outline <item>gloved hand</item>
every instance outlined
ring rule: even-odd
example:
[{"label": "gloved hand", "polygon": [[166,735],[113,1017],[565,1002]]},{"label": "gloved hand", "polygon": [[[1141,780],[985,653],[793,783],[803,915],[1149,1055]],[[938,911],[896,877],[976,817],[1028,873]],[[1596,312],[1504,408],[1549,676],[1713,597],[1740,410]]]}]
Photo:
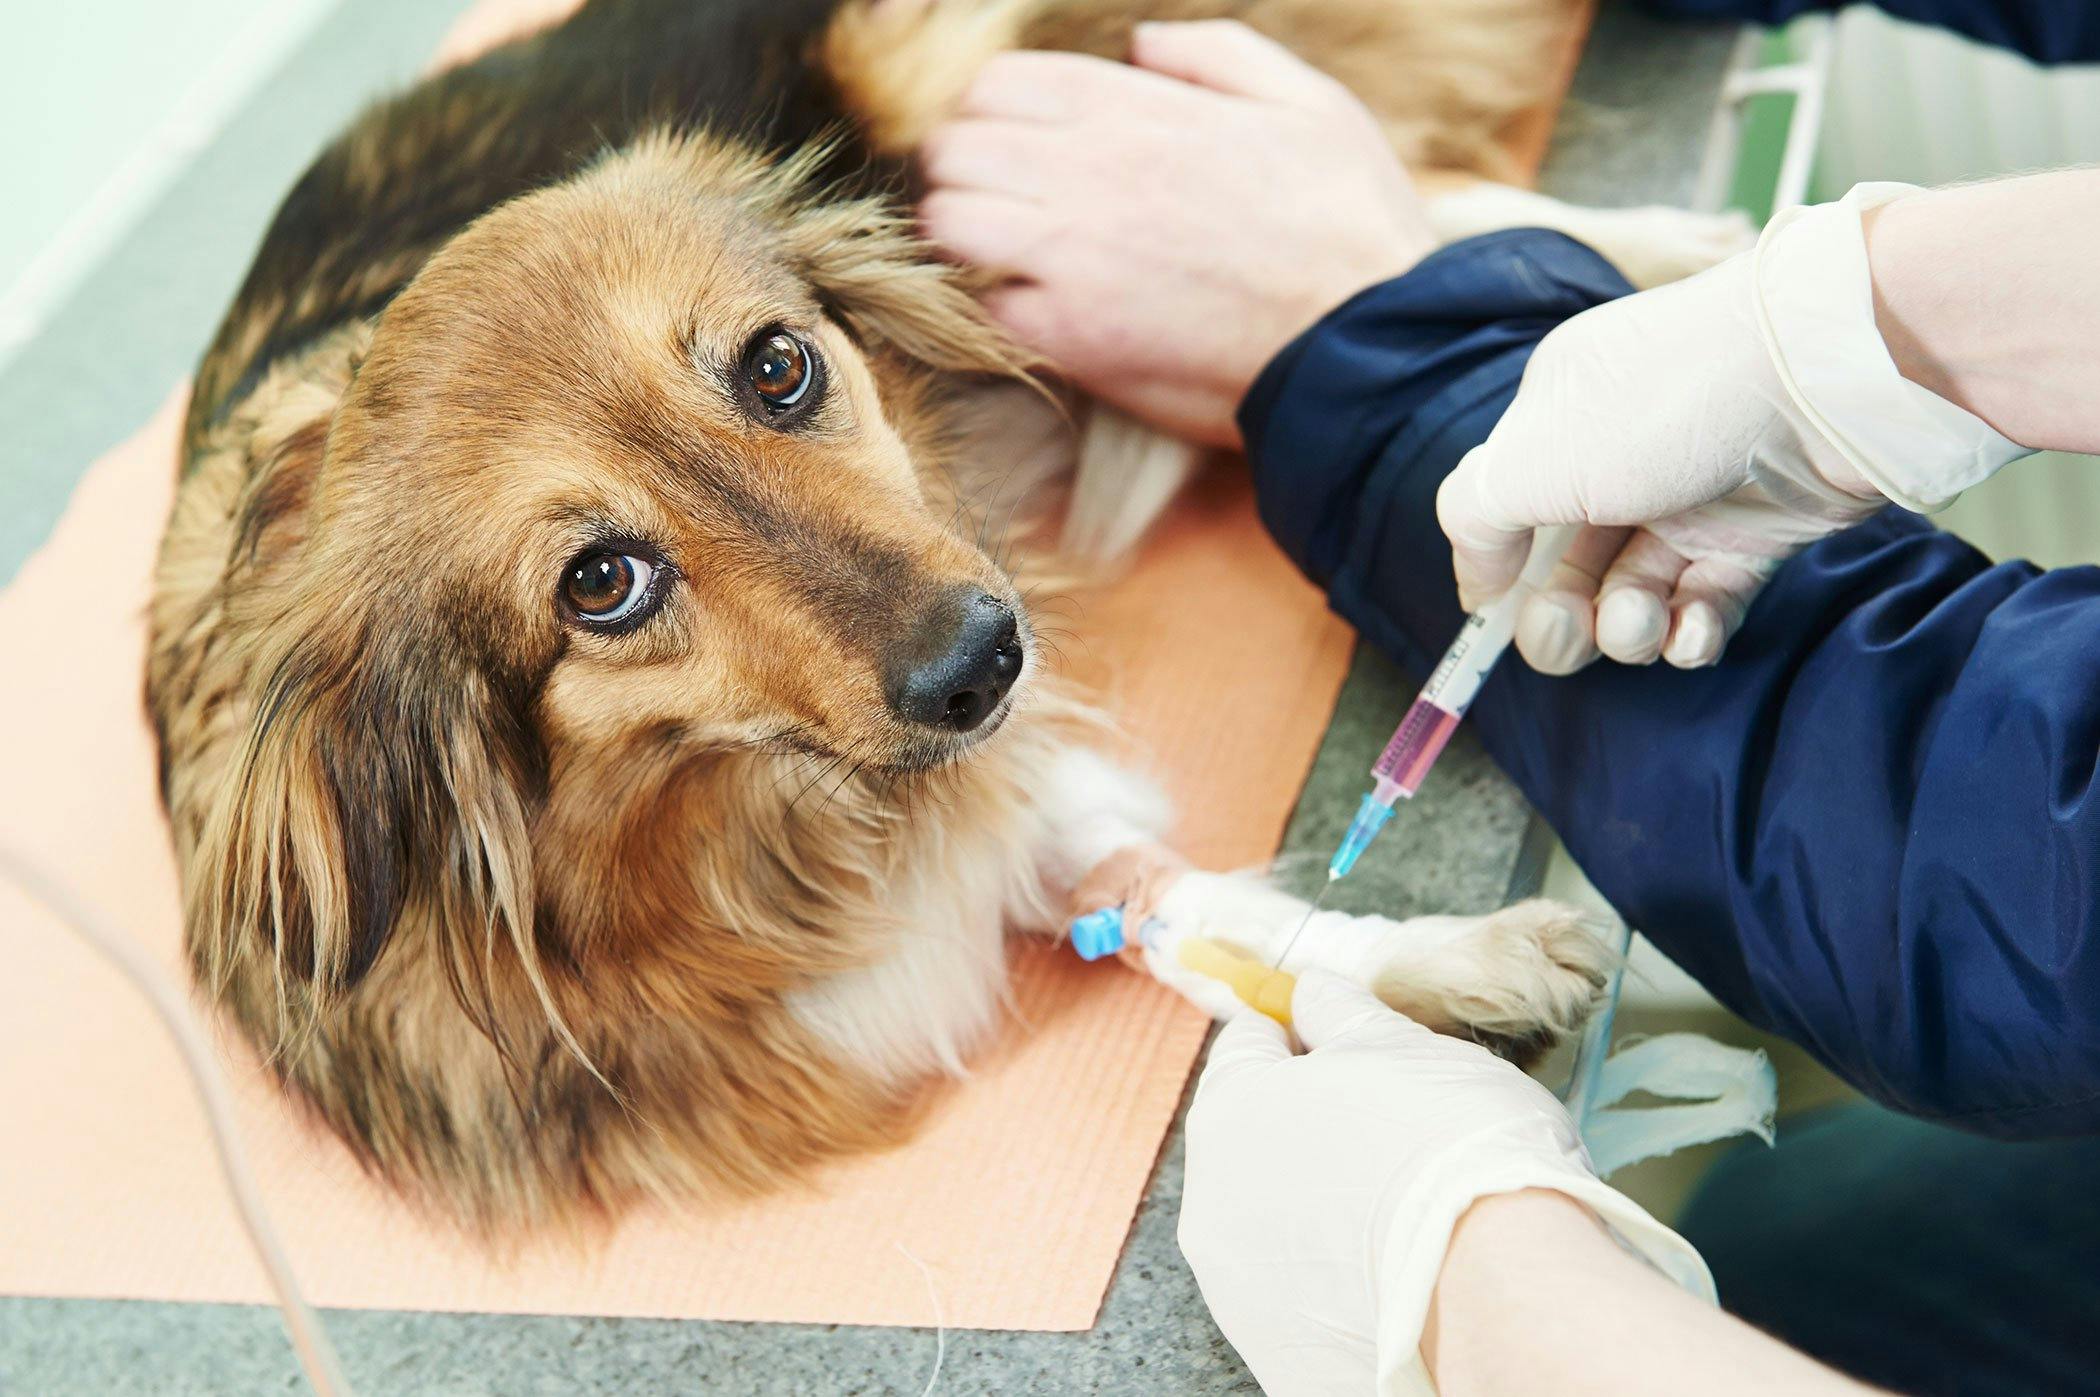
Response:
[{"label": "gloved hand", "polygon": [[1298,981],[1292,1008],[1296,1031],[1311,1051],[1294,1057],[1281,1027],[1251,1011],[1226,1024],[1213,1047],[1188,1118],[1186,1176],[1178,1239],[1220,1328],[1270,1394],[1432,1390],[1418,1352],[1423,1322],[1454,1227],[1475,1199],[1526,1188],[1559,1190],[1590,1208],[1629,1246],[1686,1289],[1711,1300],[1711,1278],[1691,1246],[1593,1175],[1567,1113],[1545,1088],[1477,1045],[1431,1033],[1342,978],[1310,971]]},{"label": "gloved hand", "polygon": [[1472,610],[1502,594],[1520,572],[1533,529],[1549,524],[1586,524],[1548,587],[1523,605],[1515,635],[1520,652],[1541,672],[1570,673],[1602,654],[1629,664],[1664,659],[1683,668],[1713,664],[1765,580],[1791,553],[1892,503],[1933,510],[2023,451],[1974,416],[1903,377],[1881,339],[1859,212],[1910,190],[1863,185],[1838,204],[1788,212],[1770,225],[1757,248],[1687,280],[1595,307],[1555,328],[1536,349],[1509,412],[1442,485],[1438,518],[1452,543],[1462,603]]}]

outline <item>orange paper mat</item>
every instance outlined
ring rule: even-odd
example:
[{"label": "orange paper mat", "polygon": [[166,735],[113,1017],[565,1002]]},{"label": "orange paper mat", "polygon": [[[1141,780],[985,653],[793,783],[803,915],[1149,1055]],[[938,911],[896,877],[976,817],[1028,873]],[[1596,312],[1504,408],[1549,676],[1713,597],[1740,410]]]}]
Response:
[{"label": "orange paper mat", "polygon": [[[903,1148],[830,1168],[807,1189],[723,1211],[642,1211],[588,1251],[532,1243],[501,1263],[406,1208],[364,1175],[337,1141],[298,1122],[242,1044],[222,1042],[261,1186],[310,1300],[328,1306],[918,1325],[934,1323],[922,1262],[949,1327],[1079,1330],[1090,1327],[1206,1025],[1165,990],[1116,964],[1085,966],[1065,951],[1035,945],[1015,953],[1014,1011],[1003,1037]],[[157,1021],[123,980],[10,885],[0,883],[0,1294],[265,1302],[269,1291],[224,1192],[195,1095]],[[1261,532],[1243,471],[1215,470],[1174,510],[1130,576],[1079,616],[1073,660],[1100,683],[1186,816],[1176,842],[1200,865],[1231,868],[1273,854],[1345,668],[1351,637]],[[0,837],[43,860],[180,974],[177,880],[154,788],[154,754],[141,703],[144,620],[152,555],[172,493],[181,394],[142,431],[91,468],[50,540],[0,596],[0,653],[10,656],[0,706]],[[476,40],[500,33],[490,14],[549,12],[548,0],[492,0],[470,14]]]}]

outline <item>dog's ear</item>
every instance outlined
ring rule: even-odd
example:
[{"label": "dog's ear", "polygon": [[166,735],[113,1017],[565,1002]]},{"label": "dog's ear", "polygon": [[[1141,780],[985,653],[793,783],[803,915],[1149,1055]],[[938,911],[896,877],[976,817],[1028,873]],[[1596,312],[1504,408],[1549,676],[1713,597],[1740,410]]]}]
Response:
[{"label": "dog's ear", "polygon": [[1022,376],[1039,366],[984,311],[972,293],[971,274],[939,259],[902,214],[884,200],[869,198],[826,203],[819,200],[785,210],[785,243],[801,274],[817,289],[831,311],[864,341],[886,344],[927,365],[947,371]]},{"label": "dog's ear", "polygon": [[[198,875],[191,880],[191,923],[208,929],[195,940],[227,954],[273,956],[279,985],[304,982],[309,1002],[321,1001],[359,981],[381,957],[407,908],[427,911],[442,935],[494,935],[530,947],[532,903],[528,809],[538,770],[520,712],[451,647],[402,635],[385,640],[323,617],[269,659],[250,730],[200,837]],[[455,965],[459,946],[438,948]]]},{"label": "dog's ear", "polygon": [[971,292],[984,278],[942,259],[932,245],[919,236],[909,212],[894,198],[849,192],[834,179],[845,151],[837,141],[811,141],[790,152],[763,152],[739,142],[665,130],[637,138],[618,159],[630,170],[670,176],[687,190],[696,188],[733,201],[739,214],[770,229],[769,247],[817,292],[828,310],[864,343],[887,347],[933,368],[954,372],[1025,376],[1040,365],[987,315]]}]

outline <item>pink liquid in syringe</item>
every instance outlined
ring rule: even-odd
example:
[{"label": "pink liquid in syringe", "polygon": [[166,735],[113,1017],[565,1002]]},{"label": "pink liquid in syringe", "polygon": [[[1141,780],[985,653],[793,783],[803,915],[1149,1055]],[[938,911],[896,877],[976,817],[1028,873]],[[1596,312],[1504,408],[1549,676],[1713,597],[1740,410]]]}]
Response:
[{"label": "pink liquid in syringe", "polygon": [[1447,711],[1425,698],[1418,698],[1410,707],[1391,739],[1371,769],[1380,784],[1391,783],[1402,797],[1412,798],[1459,724],[1460,715]]}]

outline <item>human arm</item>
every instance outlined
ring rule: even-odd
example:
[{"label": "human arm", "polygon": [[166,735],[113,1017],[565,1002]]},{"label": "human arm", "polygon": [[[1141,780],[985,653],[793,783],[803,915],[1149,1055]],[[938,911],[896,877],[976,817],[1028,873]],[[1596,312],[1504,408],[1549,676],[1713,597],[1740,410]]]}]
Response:
[{"label": "human arm", "polygon": [[1295,1031],[1309,1051],[1295,1057],[1279,1025],[1245,1013],[1219,1033],[1191,1106],[1179,1240],[1219,1325],[1268,1393],[1427,1391],[1431,1376],[1443,1394],[1562,1391],[1755,1393],[1852,1389],[1821,1368],[1716,1312],[1707,1270],[1684,1241],[1592,1174],[1567,1112],[1538,1082],[1474,1044],[1429,1032],[1338,977],[1307,972],[1290,1002]]},{"label": "human arm", "polygon": [[[2041,64],[2100,61],[2100,8],[2061,0],[1873,0],[1877,8],[1894,18],[1930,25],[2021,54]],[[1808,14],[1833,13],[1849,0],[1640,0],[1645,9],[1673,18],[1723,20],[1779,25]]]},{"label": "human arm", "polygon": [[1873,282],[1876,324],[1898,370],[1908,379],[1986,421],[2004,437],[2037,449],[2100,454],[2100,412],[2093,387],[2100,382],[2100,260],[2092,256],[2095,237],[2100,235],[2100,168],[2079,168],[1923,191],[1872,208],[1862,218]]},{"label": "human arm", "polygon": [[1443,1397],[1530,1397],[1538,1392],[1642,1394],[1714,1393],[1861,1394],[1869,1390],[1693,1296],[1626,1251],[1590,1211],[1561,1193],[1534,1189],[1483,1197],[1462,1217],[1444,1261],[1422,1338],[1423,1358]]},{"label": "human arm", "polygon": [[[1558,680],[1506,661],[1481,690],[1467,721],[1615,907],[1740,1015],[1804,1045],[1854,1085],[1899,1109],[1989,1133],[2032,1136],[2100,1130],[2100,904],[2100,570],[1996,565],[1910,514],[1891,511],[1813,546],[1779,571],[1717,667],[1693,671],[1597,666]],[[1337,309],[1266,368],[1241,409],[1262,514],[1278,540],[1366,638],[1423,675],[1463,622],[1432,506],[1440,481],[1506,410],[1531,351],[1557,323],[1629,289],[1601,258],[1555,234],[1521,231],[1460,243]]]}]

